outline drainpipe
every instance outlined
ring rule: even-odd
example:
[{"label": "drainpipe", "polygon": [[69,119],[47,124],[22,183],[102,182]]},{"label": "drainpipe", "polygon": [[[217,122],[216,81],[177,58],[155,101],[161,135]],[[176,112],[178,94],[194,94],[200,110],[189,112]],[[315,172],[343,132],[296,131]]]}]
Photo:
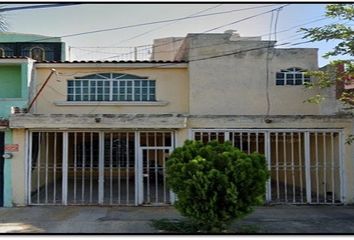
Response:
[{"label": "drainpipe", "polygon": [[39,95],[42,91],[48,82],[51,77],[56,71],[55,69],[51,69],[51,72],[47,78],[44,83],[39,90],[31,102],[27,110],[27,112],[30,112],[30,110],[34,103],[38,97]]}]

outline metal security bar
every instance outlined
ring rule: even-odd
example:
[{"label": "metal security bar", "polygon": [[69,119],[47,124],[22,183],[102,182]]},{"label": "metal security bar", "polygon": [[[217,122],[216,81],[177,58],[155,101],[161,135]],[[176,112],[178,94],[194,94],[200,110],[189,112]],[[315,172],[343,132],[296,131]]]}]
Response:
[{"label": "metal security bar", "polygon": [[166,179],[166,161],[169,155],[172,150],[173,142],[173,134],[170,132],[140,132],[140,141],[142,161],[142,173],[143,177],[142,184],[143,188],[139,190],[143,192],[143,204],[166,204],[170,203],[171,199],[171,193],[167,186]]},{"label": "metal security bar", "polygon": [[32,132],[30,136],[30,142],[31,142],[29,151],[30,153],[29,183],[28,185],[30,189],[29,194],[29,204],[44,204],[48,205],[55,204],[62,204],[62,187],[61,181],[63,169],[62,153],[61,149],[63,142],[63,137],[62,133],[52,132]]},{"label": "metal security bar", "polygon": [[99,137],[97,132],[68,132],[68,165],[67,172],[68,178],[67,185],[67,204],[98,204],[99,161]]},{"label": "metal security bar", "polygon": [[323,132],[319,133],[315,132],[310,132],[309,134],[310,154],[310,164],[309,168],[311,176],[311,197],[313,203],[339,203],[341,200],[340,175],[340,150],[339,152],[340,140],[339,133],[335,132]]},{"label": "metal security bar", "polygon": [[134,205],[135,203],[135,164],[135,132],[111,132],[109,133],[105,133],[104,148],[105,155],[104,160],[104,199],[103,203],[111,205],[115,204],[120,205]]},{"label": "metal security bar", "polygon": [[276,203],[280,203],[303,204],[307,203],[320,204],[332,204],[341,203],[343,195],[341,181],[342,177],[340,173],[341,159],[341,137],[340,130],[336,130],[322,129],[318,130],[284,129],[262,129],[258,130],[248,129],[192,129],[192,135],[193,139],[205,142],[216,140],[223,142],[229,140],[236,147],[247,153],[258,152],[264,154],[267,158],[271,175],[269,183],[267,185],[267,200]]}]

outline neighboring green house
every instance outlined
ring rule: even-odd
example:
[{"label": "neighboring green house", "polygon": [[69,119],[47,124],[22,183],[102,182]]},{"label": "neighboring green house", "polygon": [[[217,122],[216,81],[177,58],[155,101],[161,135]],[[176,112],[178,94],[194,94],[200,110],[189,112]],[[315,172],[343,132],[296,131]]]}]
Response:
[{"label": "neighboring green house", "polygon": [[4,152],[16,151],[12,149],[5,150],[5,145],[10,149],[12,142],[12,131],[8,128],[7,120],[11,112],[11,107],[26,108],[28,100],[28,88],[34,60],[24,57],[14,57],[8,58],[0,58],[0,136],[0,201],[0,206],[10,207],[12,206],[11,185],[12,187],[11,178],[11,158],[5,159],[3,157]]},{"label": "neighboring green house", "polygon": [[[0,206],[12,207],[12,197],[11,154],[16,155],[16,146],[12,140],[12,131],[8,127],[8,119],[11,113],[11,107],[17,107],[21,109],[27,108],[29,96],[29,87],[32,77],[32,71],[35,61],[65,61],[65,45],[60,38],[40,35],[3,32],[5,33],[0,33]],[[4,158],[4,153],[11,153]]]}]

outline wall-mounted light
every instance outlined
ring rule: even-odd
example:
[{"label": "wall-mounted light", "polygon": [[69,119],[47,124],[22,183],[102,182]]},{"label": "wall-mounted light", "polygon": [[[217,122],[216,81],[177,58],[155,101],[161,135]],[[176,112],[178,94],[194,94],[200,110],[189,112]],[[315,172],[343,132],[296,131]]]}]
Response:
[{"label": "wall-mounted light", "polygon": [[11,153],[5,153],[1,156],[5,159],[11,159],[13,156],[13,154]]},{"label": "wall-mounted light", "polygon": [[272,120],[268,118],[266,118],[264,119],[265,123],[269,124],[272,123]]}]

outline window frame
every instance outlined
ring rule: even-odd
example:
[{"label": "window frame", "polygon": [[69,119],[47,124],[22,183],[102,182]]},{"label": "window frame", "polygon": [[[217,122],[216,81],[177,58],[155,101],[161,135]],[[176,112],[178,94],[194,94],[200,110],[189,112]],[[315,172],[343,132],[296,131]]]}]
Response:
[{"label": "window frame", "polygon": [[299,86],[303,85],[307,82],[311,81],[310,77],[306,76],[306,72],[307,71],[297,67],[290,67],[292,68],[283,69],[277,72],[276,71],[275,80],[275,85],[278,86]]},{"label": "window frame", "polygon": [[[156,102],[156,80],[148,79],[145,77],[140,77],[132,75],[128,78],[123,78],[129,74],[126,74],[109,73],[108,78],[102,74],[96,74],[78,78],[76,79],[71,79],[67,80],[67,101],[70,102]],[[98,78],[91,78],[96,75]],[[113,77],[114,75],[118,75],[118,77]]]},{"label": "window frame", "polygon": [[[46,57],[45,49],[39,46],[33,46],[35,47],[31,47],[29,51],[29,54],[30,58],[31,58],[38,61],[45,61]],[[42,55],[41,58],[43,59],[39,60],[34,58],[33,55],[34,55],[33,52],[34,49],[40,49],[42,54],[40,55]]]}]

